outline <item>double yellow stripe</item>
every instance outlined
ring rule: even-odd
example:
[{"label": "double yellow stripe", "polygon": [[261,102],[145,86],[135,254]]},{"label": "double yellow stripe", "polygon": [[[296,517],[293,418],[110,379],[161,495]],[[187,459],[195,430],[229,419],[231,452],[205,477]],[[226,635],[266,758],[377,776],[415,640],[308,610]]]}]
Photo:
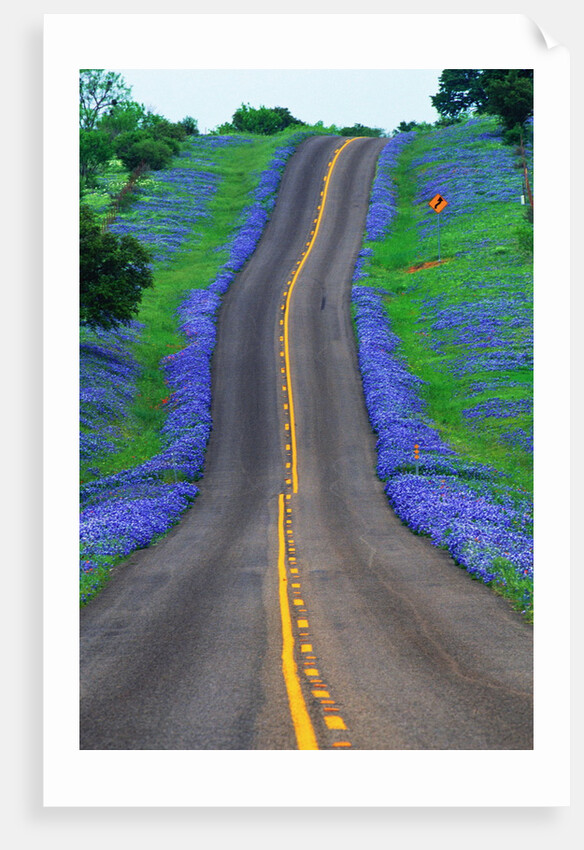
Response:
[{"label": "double yellow stripe", "polygon": [[282,653],[282,668],[287,691],[291,715],[296,736],[298,749],[318,749],[318,744],[302,692],[296,664],[294,657],[294,640],[288,599],[287,580],[285,561],[284,516],[284,495],[280,493],[279,498],[278,525],[279,547],[278,565],[279,579],[279,592],[283,640]]},{"label": "double yellow stripe", "polygon": [[[302,750],[319,749],[316,737],[303,695],[294,654],[294,637],[288,596],[284,523],[285,511],[284,494],[280,494],[278,504],[278,536],[279,546],[278,557],[279,591],[283,643],[282,648],[282,667],[298,749]],[[298,493],[298,477],[295,422],[289,347],[289,319],[291,298],[294,287],[316,241],[324,212],[332,172],[342,151],[356,139],[350,138],[338,149],[329,165],[325,178],[321,201],[311,238],[290,283],[284,317],[284,345],[286,378],[290,423],[292,487],[294,493]]]},{"label": "double yellow stripe", "polygon": [[294,493],[298,493],[298,473],[296,443],[296,436],[292,382],[289,351],[289,322],[290,306],[293,289],[305,263],[316,241],[325,207],[332,172],[341,153],[350,143],[354,142],[356,138],[350,138],[337,150],[334,157],[330,163],[324,180],[325,184],[313,234],[303,255],[301,261],[292,278],[288,294],[284,318],[284,340],[285,364],[287,380],[290,420],[291,442],[292,484]]}]

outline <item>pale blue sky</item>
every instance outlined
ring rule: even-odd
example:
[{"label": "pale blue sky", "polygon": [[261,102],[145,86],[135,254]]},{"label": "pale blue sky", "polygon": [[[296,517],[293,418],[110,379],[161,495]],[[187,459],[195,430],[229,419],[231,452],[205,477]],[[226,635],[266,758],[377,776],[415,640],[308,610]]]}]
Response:
[{"label": "pale blue sky", "polygon": [[349,126],[358,123],[392,132],[402,120],[434,122],[439,117],[430,102],[430,96],[437,93],[440,70],[324,70],[136,70],[115,68],[131,87],[133,99],[154,112],[176,122],[189,115],[197,120],[199,129],[203,133],[231,119],[234,111],[244,102],[254,107],[285,106],[298,119],[312,124],[322,119],[325,125]]}]

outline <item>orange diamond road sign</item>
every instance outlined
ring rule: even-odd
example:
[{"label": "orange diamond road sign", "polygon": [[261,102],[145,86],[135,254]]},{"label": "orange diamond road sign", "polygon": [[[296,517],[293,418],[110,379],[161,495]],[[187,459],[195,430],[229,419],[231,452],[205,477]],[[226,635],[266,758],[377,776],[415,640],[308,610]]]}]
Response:
[{"label": "orange diamond road sign", "polygon": [[429,202],[429,204],[435,212],[440,213],[448,203],[444,197],[438,194]]}]

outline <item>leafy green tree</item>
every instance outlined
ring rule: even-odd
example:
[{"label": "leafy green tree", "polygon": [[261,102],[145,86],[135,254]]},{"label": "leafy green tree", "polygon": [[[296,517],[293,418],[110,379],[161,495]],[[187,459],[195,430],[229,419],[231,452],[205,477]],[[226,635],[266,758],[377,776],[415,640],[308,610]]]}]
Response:
[{"label": "leafy green tree", "polygon": [[162,140],[171,146],[177,154],[180,149],[180,142],[184,140],[186,136],[186,132],[183,126],[179,123],[174,123],[169,121],[164,117],[148,111],[140,126],[143,131],[156,140]]},{"label": "leafy green tree", "polygon": [[[426,122],[409,121],[411,122],[401,121],[397,128],[394,130],[394,134],[404,132],[415,131],[419,133],[425,133],[431,131],[436,126]],[[453,123],[449,119],[446,123]]]},{"label": "leafy green tree", "polygon": [[485,72],[486,77],[484,83],[487,94],[487,102],[484,111],[499,117],[503,126],[507,140],[511,142],[518,142],[521,134],[521,130],[529,118],[533,116],[533,71],[508,70],[504,75],[494,75],[490,76]]},{"label": "leafy green tree", "polygon": [[293,116],[287,108],[277,106],[273,108],[262,107],[254,108],[247,104],[242,104],[235,112],[232,117],[232,124],[221,125],[218,132],[233,132],[272,135],[292,125],[305,126],[303,122]]},{"label": "leafy green tree", "polygon": [[352,127],[344,127],[338,132],[343,136],[358,136],[381,137],[383,134],[383,130],[378,128],[373,128],[367,127],[359,123],[355,123]]},{"label": "leafy green tree", "polygon": [[108,134],[99,130],[90,130],[80,129],[80,136],[79,157],[80,171],[80,176],[82,184],[87,185],[92,185],[95,177],[107,164],[114,154],[114,149],[112,143]]},{"label": "leafy green tree", "polygon": [[150,169],[159,170],[169,165],[175,152],[174,144],[178,145],[174,140],[162,139],[156,139],[145,130],[140,130],[120,134],[116,139],[114,144],[116,154],[128,170],[132,170],[143,163]]},{"label": "leafy green tree", "polygon": [[457,118],[462,114],[473,109],[482,112],[487,100],[487,95],[483,86],[482,76],[484,72],[480,70],[464,69],[457,69],[453,70],[443,70],[439,79],[439,92],[430,98],[433,106],[441,116],[449,118]]},{"label": "leafy green tree", "polygon": [[94,128],[102,116],[117,106],[130,100],[131,90],[125,83],[121,75],[113,72],[109,72],[102,69],[81,69],[79,78],[80,116],[80,128],[90,130]]},{"label": "leafy green tree", "polygon": [[196,120],[190,116],[185,116],[179,123],[184,129],[186,136],[199,135],[198,124]]},{"label": "leafy green tree", "polygon": [[107,113],[103,115],[98,124],[98,129],[108,134],[112,139],[125,132],[131,132],[139,129],[145,117],[146,113],[144,106],[134,101],[126,101],[115,106]]},{"label": "leafy green tree", "polygon": [[237,131],[232,123],[228,122],[225,122],[220,125],[218,125],[215,129],[211,131],[210,135],[226,135],[235,134]]},{"label": "leafy green tree", "polygon": [[153,284],[152,272],[150,267],[151,255],[139,241],[130,235],[125,235],[120,238],[110,232],[102,231],[93,213],[86,205],[82,205],[80,211],[80,322],[90,327],[108,329],[127,324],[137,315],[143,290]]},{"label": "leafy green tree", "polygon": [[468,112],[475,111],[479,114],[491,114],[497,116],[502,124],[507,141],[516,141],[526,122],[533,114],[533,69],[489,69],[487,70],[444,70],[439,79],[439,92],[430,98],[433,105],[443,118],[456,119]]}]

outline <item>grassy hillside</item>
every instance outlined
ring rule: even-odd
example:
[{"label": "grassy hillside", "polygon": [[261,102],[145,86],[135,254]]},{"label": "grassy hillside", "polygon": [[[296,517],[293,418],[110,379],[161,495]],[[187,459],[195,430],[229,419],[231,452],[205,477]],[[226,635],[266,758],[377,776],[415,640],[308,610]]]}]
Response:
[{"label": "grassy hillside", "polygon": [[[448,549],[469,571],[510,597],[528,618],[532,613],[533,380],[531,224],[522,203],[523,173],[516,149],[503,145],[493,119],[474,120],[424,134],[407,133],[390,142],[380,160],[364,245],[356,272],[355,303],[362,335],[376,327],[377,351],[368,351],[364,372],[373,368],[376,382],[385,381],[385,395],[372,391],[368,403],[373,425],[380,438],[378,471],[392,505],[406,523]],[[449,202],[441,213],[433,212],[428,203],[438,193]],[[386,359],[380,362],[379,348],[384,346]]]},{"label": "grassy hillside", "polygon": [[[533,612],[532,493],[532,280],[531,225],[521,204],[522,173],[515,150],[503,145],[493,119],[480,119],[425,133],[402,133],[390,141],[382,152],[372,193],[365,240],[355,271],[353,302],[366,402],[378,441],[378,472],[392,506],[409,527],[448,549],[460,565],[507,597],[529,620]],[[302,136],[290,131],[269,137],[193,137],[169,170],[151,173],[125,198],[110,230],[135,234],[154,250],[154,287],[145,291],[137,321],[119,332],[81,332],[81,602],[86,603],[103,585],[115,565],[130,552],[163,536],[196,496],[210,430],[210,363],[221,296],[253,250],[272,207],[285,162]],[[104,219],[129,175],[115,163],[96,191],[84,198]],[[427,203],[439,192],[449,204],[437,215]]]},{"label": "grassy hillside", "polygon": [[[115,233],[131,233],[153,249],[154,287],[145,291],[136,322],[120,331],[91,331],[82,328],[80,342],[81,602],[85,603],[102,587],[115,563],[135,549],[150,543],[168,530],[198,493],[195,483],[203,471],[205,450],[210,430],[210,362],[215,340],[215,319],[223,292],[254,249],[275,200],[279,180],[287,158],[303,136],[286,131],[272,137],[193,137],[170,169],[149,174],[125,200],[109,229]],[[128,176],[115,164],[94,193],[84,199],[104,218]]]}]

